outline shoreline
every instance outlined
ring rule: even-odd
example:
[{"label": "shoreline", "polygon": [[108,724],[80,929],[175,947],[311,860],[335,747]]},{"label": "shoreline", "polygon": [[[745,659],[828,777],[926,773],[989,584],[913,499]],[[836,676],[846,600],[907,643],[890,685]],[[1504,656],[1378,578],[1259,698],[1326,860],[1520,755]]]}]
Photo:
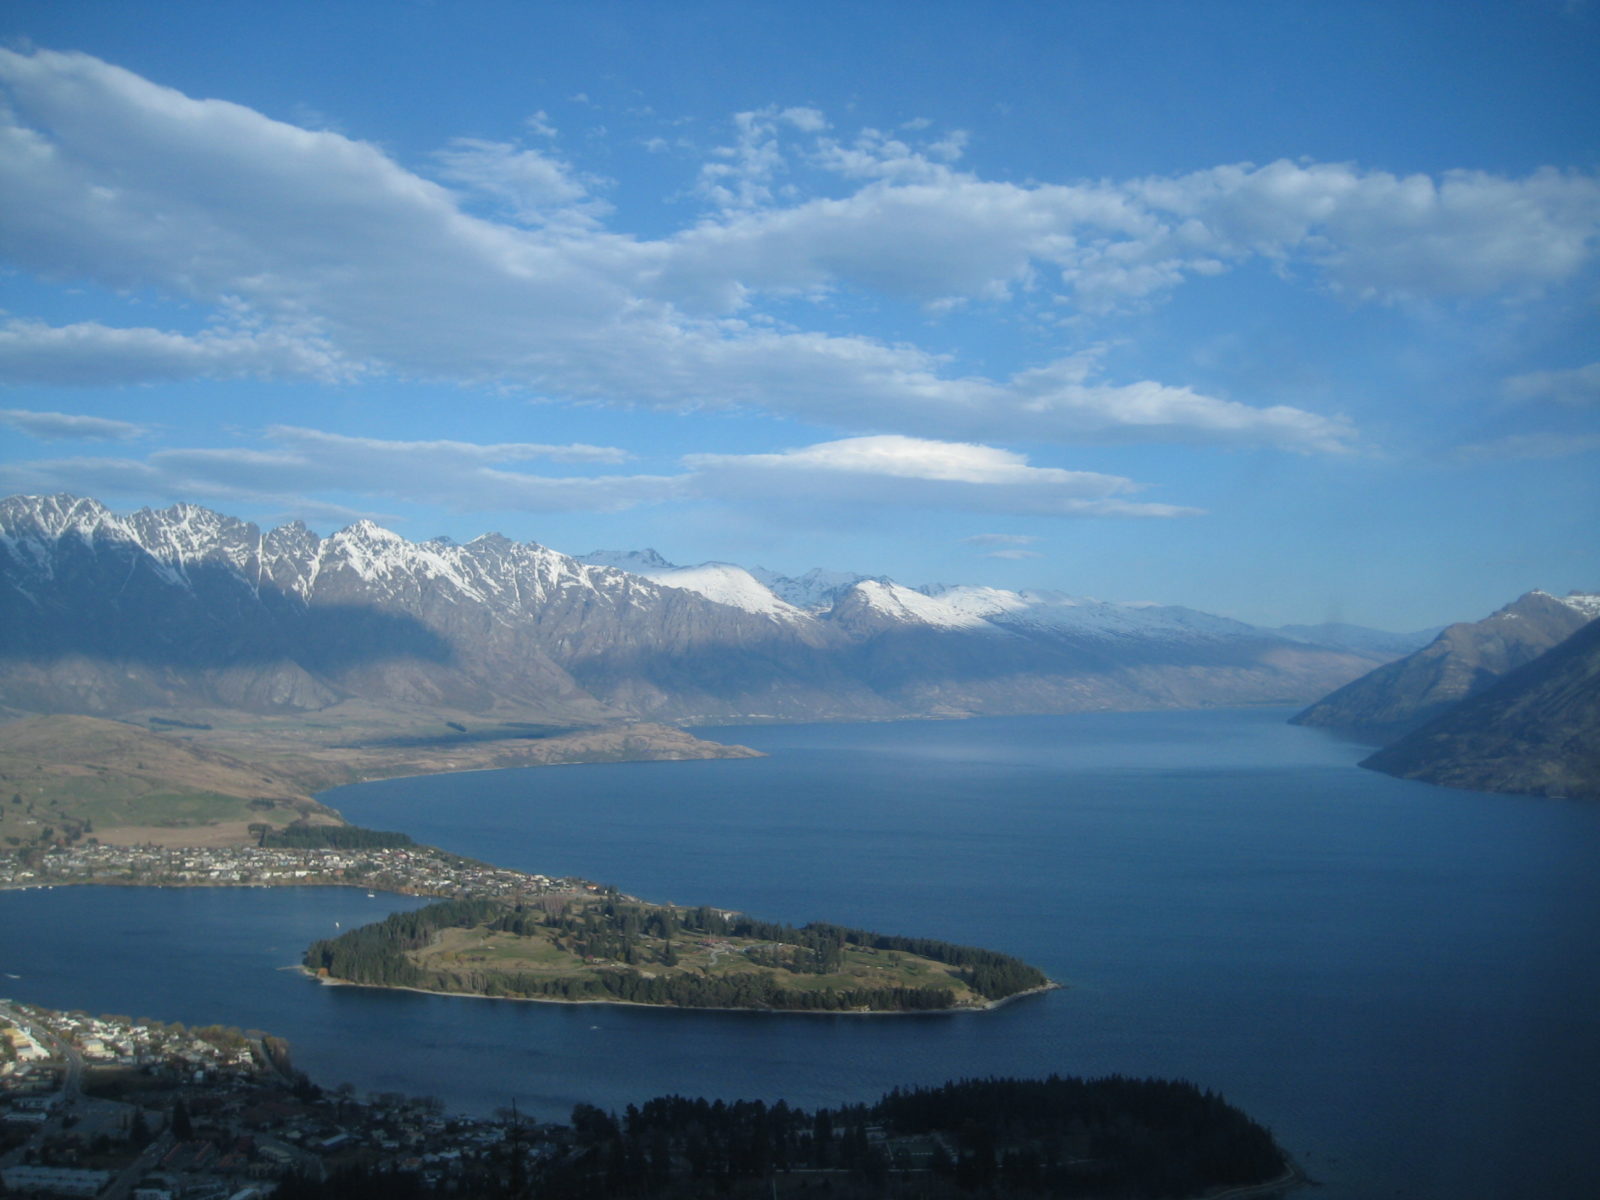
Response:
[{"label": "shoreline", "polygon": [[809,1017],[933,1017],[990,1012],[1019,999],[1065,989],[1066,985],[1055,981],[978,1005],[967,1005],[935,1010],[855,1009],[826,1010],[723,1006],[692,1006],[647,1003],[614,999],[572,999],[542,996],[491,996],[483,993],[446,991],[408,986],[364,983],[319,974],[302,964],[283,969],[299,971],[306,978],[324,986],[407,992],[441,997],[573,1006],[615,1006],[679,1012],[734,1013],[752,1013]]},{"label": "shoreline", "polygon": [[1193,1197],[1188,1200],[1245,1200],[1249,1198],[1275,1196],[1294,1188],[1309,1186],[1319,1186],[1287,1152],[1282,1152],[1285,1165],[1284,1172],[1273,1179],[1251,1184],[1234,1185],[1224,1190],[1208,1192],[1202,1197]]}]

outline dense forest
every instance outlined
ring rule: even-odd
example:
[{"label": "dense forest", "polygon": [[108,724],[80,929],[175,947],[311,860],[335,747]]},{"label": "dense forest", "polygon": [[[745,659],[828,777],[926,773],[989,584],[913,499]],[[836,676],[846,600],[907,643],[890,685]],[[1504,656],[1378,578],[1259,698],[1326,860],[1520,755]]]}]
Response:
[{"label": "dense forest", "polygon": [[[909,955],[953,968],[953,975],[984,1000],[994,1001],[1050,984],[1043,973],[1021,961],[996,952],[920,938],[893,937],[821,922],[798,928],[705,907],[687,910],[608,898],[584,905],[556,899],[510,904],[492,900],[445,901],[316,943],[306,952],[305,965],[314,972],[349,982],[508,997],[619,1001],[687,1007],[761,1008],[800,1011],[933,1011],[957,1006],[950,973],[930,984],[803,987],[801,977],[835,974],[851,949],[882,955],[887,964]],[[420,964],[407,954],[427,947],[442,930],[482,928],[528,938],[541,937],[596,970],[553,976],[513,970],[441,968]],[[703,939],[739,939],[756,943],[743,951],[745,961],[774,970],[716,974],[680,968],[680,948]]]},{"label": "dense forest", "polygon": [[[1281,1178],[1289,1168],[1269,1132],[1220,1097],[1186,1082],[1113,1076],[1094,1079],[1051,1076],[1043,1079],[971,1079],[929,1088],[896,1089],[875,1103],[806,1111],[787,1104],[660,1097],[615,1115],[588,1104],[576,1105],[570,1123],[540,1154],[524,1154],[514,1133],[490,1175],[475,1182],[478,1194],[566,1200],[674,1200],[679,1197],[825,1195],[837,1200],[865,1197],[1092,1197],[1098,1200],[1143,1200],[1195,1196],[1213,1188],[1251,1185]],[[339,1196],[399,1196],[413,1180],[376,1174],[369,1179],[344,1178]],[[331,1194],[315,1186],[291,1185],[279,1195],[286,1200],[318,1200]]]}]

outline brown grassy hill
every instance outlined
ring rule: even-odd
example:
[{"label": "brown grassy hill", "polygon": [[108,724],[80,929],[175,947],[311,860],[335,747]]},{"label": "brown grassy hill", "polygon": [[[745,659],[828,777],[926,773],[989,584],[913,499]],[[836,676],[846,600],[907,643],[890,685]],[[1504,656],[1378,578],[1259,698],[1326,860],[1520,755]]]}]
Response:
[{"label": "brown grassy hill", "polygon": [[284,825],[299,818],[337,824],[340,816],[312,799],[313,794],[338,785],[378,778],[555,764],[755,757],[756,751],[707,741],[677,728],[646,723],[567,729],[477,720],[446,721],[437,716],[348,703],[320,713],[290,718],[259,717],[216,710],[185,710],[183,719],[147,715],[153,730],[123,721],[72,715],[37,716],[0,724],[0,850],[96,838],[116,844],[215,845],[251,842],[250,824]]},{"label": "brown grassy hill", "polygon": [[154,841],[166,844],[223,844],[252,840],[248,827],[252,822],[281,826],[301,817],[336,822],[338,817],[299,789],[260,766],[224,752],[120,722],[81,716],[56,715],[26,718],[0,725],[0,846],[7,848],[95,839],[119,843]]}]

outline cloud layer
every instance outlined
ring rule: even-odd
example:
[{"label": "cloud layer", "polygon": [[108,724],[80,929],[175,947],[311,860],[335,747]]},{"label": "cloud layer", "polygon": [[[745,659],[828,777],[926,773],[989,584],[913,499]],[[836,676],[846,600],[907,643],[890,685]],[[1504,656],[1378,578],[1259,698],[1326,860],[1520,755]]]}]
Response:
[{"label": "cloud layer", "polygon": [[[93,385],[243,377],[332,381],[381,376],[511,387],[534,398],[701,410],[755,408],[842,430],[970,441],[1218,443],[1328,452],[1350,447],[1356,432],[1341,416],[1271,402],[1245,403],[1154,380],[1112,380],[1093,349],[1013,373],[965,373],[920,346],[794,327],[773,317],[773,305],[857,292],[940,308],[973,303],[1029,305],[1064,317],[1154,303],[1187,281],[1258,260],[1359,301],[1402,302],[1492,295],[1510,301],[1570,282],[1591,266],[1600,218],[1600,180],[1546,168],[1518,180],[1470,170],[1404,177],[1341,163],[1230,164],[1177,176],[1064,184],[993,182],[960,170],[961,134],[916,142],[917,128],[842,135],[814,108],[767,109],[738,115],[732,141],[711,151],[691,190],[708,206],[692,226],[653,241],[609,230],[594,180],[544,147],[458,138],[414,171],[370,143],[287,124],[225,100],[197,100],[84,54],[0,51],[0,256],[41,278],[157,291],[201,307],[211,318],[201,333],[14,319],[0,329],[0,382]],[[1512,388],[1588,396],[1593,384],[1527,377]]]},{"label": "cloud layer", "polygon": [[[380,503],[399,500],[441,506],[454,511],[615,512],[643,506],[690,502],[827,512],[908,508],[968,512],[1063,516],[1166,517],[1193,515],[1197,509],[1127,499],[1141,487],[1120,476],[1030,466],[1022,455],[985,446],[889,436],[844,439],[770,454],[686,456],[675,474],[542,474],[517,467],[533,460],[578,465],[612,465],[626,460],[626,452],[611,447],[387,440],[339,435],[298,427],[276,426],[264,430],[264,442],[248,447],[160,449],[141,458],[80,456],[0,465],[0,490],[26,492],[72,491],[98,495],[150,495],[176,499],[201,495],[305,515],[347,519],[371,512],[317,498],[336,495]],[[56,414],[21,414],[44,429],[119,425]]]}]

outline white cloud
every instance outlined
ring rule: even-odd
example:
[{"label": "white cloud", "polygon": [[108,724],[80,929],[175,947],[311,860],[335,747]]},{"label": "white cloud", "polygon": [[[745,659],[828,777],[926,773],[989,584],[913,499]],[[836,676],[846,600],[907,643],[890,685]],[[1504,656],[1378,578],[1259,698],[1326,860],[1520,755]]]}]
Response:
[{"label": "white cloud", "polygon": [[1477,171],[1448,171],[1437,179],[1421,174],[1402,177],[1345,164],[1302,164],[1281,160],[1260,167],[1250,164],[1218,167],[1184,176],[1141,180],[1128,189],[1131,197],[1161,222],[1163,234],[1133,258],[1143,262],[1168,254],[1183,264],[1197,256],[1225,260],[1255,255],[1319,268],[1331,284],[1361,297],[1391,300],[1533,291],[1566,280],[1591,259],[1600,217],[1600,182],[1593,175],[1543,168],[1520,180]]},{"label": "white cloud", "polygon": [[527,226],[561,222],[583,225],[593,225],[611,209],[608,204],[590,196],[592,181],[581,178],[568,163],[549,155],[505,143],[458,137],[436,155],[444,179],[497,200],[510,218]]},{"label": "white cloud", "polygon": [[[588,180],[555,156],[485,139],[456,141],[436,160],[443,179],[503,206],[509,221],[473,216],[459,193],[403,167],[375,146],[326,130],[300,129],[223,100],[195,100],[83,54],[1,52],[0,256],[43,278],[159,292],[210,309],[218,323],[201,334],[14,321],[0,337],[0,369],[17,381],[98,383],[252,375],[320,379],[383,375],[519,388],[542,399],[689,408],[753,407],[862,434],[891,430],[943,439],[1208,442],[1329,451],[1349,445],[1355,433],[1345,420],[1283,405],[1254,405],[1159,381],[1107,379],[1101,357],[1082,353],[1019,372],[961,373],[924,348],[763,323],[765,300],[857,288],[934,306],[1059,294],[1067,306],[1101,311],[1156,298],[1187,280],[1257,257],[1310,273],[1350,295],[1387,299],[1526,293],[1570,280],[1592,261],[1600,191],[1594,176],[1543,170],[1520,180],[1469,172],[1407,179],[1342,164],[1238,165],[1172,178],[1056,185],[996,184],[953,169],[960,135],[920,143],[876,131],[835,139],[818,110],[768,108],[739,115],[733,140],[707,166],[700,188],[722,212],[679,234],[651,241],[605,230]],[[821,166],[845,195],[804,199],[796,170]]]},{"label": "white cloud", "polygon": [[1575,407],[1600,404],[1600,363],[1591,363],[1577,368],[1533,372],[1509,378],[1503,383],[1505,394],[1512,399],[1521,401],[1546,400]]},{"label": "white cloud", "polygon": [[703,454],[686,456],[684,462],[694,472],[696,493],[725,499],[830,506],[908,506],[916,508],[1063,516],[1168,517],[1194,515],[1197,510],[1166,504],[1134,502],[1121,497],[1140,488],[1130,479],[1091,472],[1031,467],[1024,456],[988,446],[883,435],[838,440],[772,454],[733,455]]},{"label": "white cloud", "polygon": [[1006,560],[1018,560],[1039,559],[1045,557],[1041,553],[1025,549],[1012,548],[992,551],[983,556],[987,558]]},{"label": "white cloud", "polygon": [[128,441],[143,436],[149,431],[147,427],[136,423],[84,415],[14,409],[0,409],[0,423],[42,440]]}]

